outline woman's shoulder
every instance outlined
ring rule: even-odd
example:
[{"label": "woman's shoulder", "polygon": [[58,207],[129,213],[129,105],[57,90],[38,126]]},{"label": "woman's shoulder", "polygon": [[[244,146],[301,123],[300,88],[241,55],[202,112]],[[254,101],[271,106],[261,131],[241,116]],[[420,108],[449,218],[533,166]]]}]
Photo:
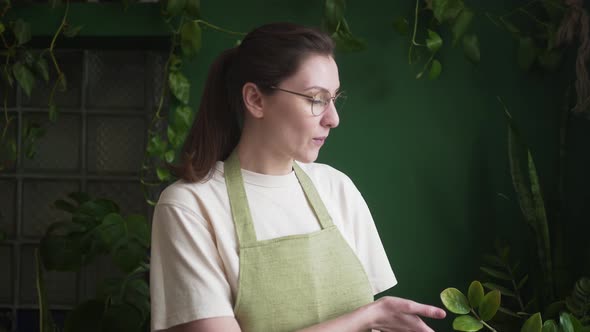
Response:
[{"label": "woman's shoulder", "polygon": [[179,179],[167,186],[161,193],[158,200],[159,205],[164,204],[186,206],[193,206],[203,200],[207,197],[211,197],[215,192],[225,188],[222,179],[220,180],[214,173],[214,175],[198,182],[189,182],[182,179]]}]

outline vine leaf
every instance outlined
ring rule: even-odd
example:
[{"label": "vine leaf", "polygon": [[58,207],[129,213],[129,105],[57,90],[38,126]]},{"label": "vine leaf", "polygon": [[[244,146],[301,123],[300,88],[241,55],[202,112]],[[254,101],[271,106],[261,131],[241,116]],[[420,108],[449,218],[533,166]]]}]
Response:
[{"label": "vine leaf", "polygon": [[461,39],[469,27],[473,19],[474,15],[473,11],[467,8],[464,8],[457,17],[452,26],[453,42],[452,42],[454,47],[457,42]]},{"label": "vine leaf", "polygon": [[442,66],[440,62],[438,60],[434,59],[432,62],[429,73],[429,78],[432,80],[436,79],[439,77],[442,70]]},{"label": "vine leaf", "polygon": [[426,40],[426,44],[431,53],[435,53],[442,47],[443,41],[438,33],[429,29],[428,30],[428,39]]},{"label": "vine leaf", "polygon": [[196,20],[192,20],[184,23],[181,29],[181,47],[183,54],[187,56],[191,56],[196,55],[199,51],[201,47],[201,28]]},{"label": "vine leaf", "polygon": [[20,46],[30,41],[31,37],[31,31],[30,24],[21,19],[19,19],[14,23],[13,30],[17,41],[17,45]]},{"label": "vine leaf", "polygon": [[28,97],[30,97],[34,85],[35,79],[30,69],[20,62],[16,62],[13,66],[13,72],[14,76],[21,87],[24,90]]},{"label": "vine leaf", "polygon": [[186,0],[167,0],[166,5],[165,14],[171,16],[176,16],[182,13],[182,12],[185,8],[186,4]]},{"label": "vine leaf", "polygon": [[35,66],[37,71],[46,82],[50,81],[49,80],[49,75],[48,64],[46,59],[42,57],[41,57],[35,62]]},{"label": "vine leaf", "polygon": [[197,18],[200,17],[200,0],[186,0],[186,5],[185,9],[186,13],[193,17]]},{"label": "vine leaf", "polygon": [[469,60],[473,63],[479,63],[480,59],[480,53],[479,42],[478,37],[474,34],[470,34],[463,37],[463,47],[464,53],[468,60]]},{"label": "vine leaf", "polygon": [[345,0],[326,0],[324,6],[324,16],[326,20],[327,27],[329,31],[336,31],[339,24],[342,20],[344,15],[345,7],[346,7]]},{"label": "vine leaf", "polygon": [[432,0],[432,9],[435,17],[439,23],[444,23],[445,21],[449,21],[454,19],[457,17],[464,7],[464,4],[462,0]]},{"label": "vine leaf", "polygon": [[189,100],[190,83],[189,82],[185,75],[178,71],[174,71],[169,73],[169,85],[170,89],[174,96],[184,104],[188,104]]},{"label": "vine leaf", "polygon": [[522,69],[526,70],[530,69],[534,62],[538,52],[534,45],[533,39],[530,37],[523,37],[519,39],[518,54],[518,63]]},{"label": "vine leaf", "polygon": [[68,26],[65,30],[64,28],[63,34],[67,37],[70,38],[74,37],[79,34],[80,30],[84,27],[83,26],[79,26],[73,27]]}]

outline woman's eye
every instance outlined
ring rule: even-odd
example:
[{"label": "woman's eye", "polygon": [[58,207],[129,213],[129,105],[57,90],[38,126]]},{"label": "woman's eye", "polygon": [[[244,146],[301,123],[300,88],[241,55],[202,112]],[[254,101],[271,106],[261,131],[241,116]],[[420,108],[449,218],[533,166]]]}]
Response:
[{"label": "woman's eye", "polygon": [[325,104],[325,101],[324,101],[320,99],[313,99],[312,102],[315,105],[321,105]]}]

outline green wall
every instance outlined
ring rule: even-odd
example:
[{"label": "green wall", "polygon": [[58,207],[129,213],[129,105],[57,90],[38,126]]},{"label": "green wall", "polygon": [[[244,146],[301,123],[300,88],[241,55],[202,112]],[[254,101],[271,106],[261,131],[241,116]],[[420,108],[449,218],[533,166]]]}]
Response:
[{"label": "green wall", "polygon": [[[533,153],[544,188],[548,191],[557,185],[556,160],[558,145],[558,112],[562,106],[564,86],[574,77],[571,63],[552,74],[540,73],[524,74],[516,63],[516,43],[507,32],[500,30],[483,17],[483,12],[504,13],[522,1],[466,1],[478,14],[474,28],[480,37],[481,63],[474,67],[464,57],[460,48],[445,47],[440,57],[444,72],[437,81],[413,79],[420,68],[407,65],[408,40],[394,33],[391,22],[398,14],[410,18],[413,11],[414,1],[351,1],[345,14],[353,32],[368,41],[368,49],[358,53],[337,55],[342,86],[349,96],[341,115],[341,125],[332,133],[318,160],[340,169],[350,176],[363,194],[372,212],[399,284],[385,294],[410,298],[418,301],[440,305],[438,294],[446,287],[466,288],[471,280],[479,277],[480,254],[493,251],[493,240],[498,237],[509,241],[517,252],[530,237],[521,217],[510,179],[506,147],[506,122],[496,96],[501,96],[513,115]],[[202,1],[202,12],[205,20],[231,30],[246,32],[262,23],[276,21],[293,21],[318,26],[322,13],[322,2],[315,0],[285,1],[219,1]],[[569,243],[580,250],[588,231],[588,192],[590,160],[584,143],[588,142],[589,120],[577,118],[569,124],[570,140],[566,181],[569,203],[564,225]],[[155,7],[148,5],[133,5],[124,16],[117,6],[97,5],[92,12],[74,5],[72,20],[85,25],[82,36],[148,36],[166,34]],[[207,29],[203,34],[203,51],[185,67],[193,82],[191,104],[197,105],[208,66],[220,51],[234,45],[236,38]],[[571,260],[586,265],[590,257],[587,250],[575,252]],[[436,325],[437,330],[450,330],[451,318]],[[59,15],[44,15],[48,26]],[[443,39],[450,40],[448,31],[443,31]],[[42,35],[44,28],[34,27]],[[526,259],[528,250],[520,250]]]}]

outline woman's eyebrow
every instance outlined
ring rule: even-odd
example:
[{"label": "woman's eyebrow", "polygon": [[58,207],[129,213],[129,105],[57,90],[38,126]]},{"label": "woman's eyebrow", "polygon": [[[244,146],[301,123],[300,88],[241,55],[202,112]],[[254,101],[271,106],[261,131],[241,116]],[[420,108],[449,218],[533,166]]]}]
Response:
[{"label": "woman's eyebrow", "polygon": [[[304,90],[304,91],[316,89],[319,90],[321,90],[329,92],[329,90],[323,87],[319,86],[313,86],[309,87],[305,89]],[[336,95],[340,90],[340,87],[338,87],[335,92]]]}]

